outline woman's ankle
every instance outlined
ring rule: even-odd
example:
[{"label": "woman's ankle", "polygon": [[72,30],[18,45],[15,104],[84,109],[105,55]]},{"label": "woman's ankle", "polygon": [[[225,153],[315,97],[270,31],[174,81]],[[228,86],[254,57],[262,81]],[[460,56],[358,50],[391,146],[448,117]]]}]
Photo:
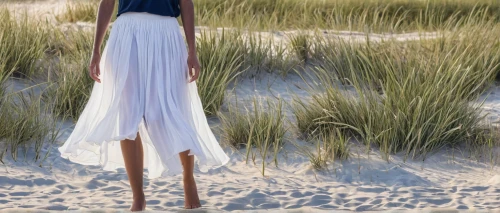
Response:
[{"label": "woman's ankle", "polygon": [[134,202],[136,200],[140,201],[145,200],[145,196],[143,192],[139,193],[137,195],[135,194],[134,193],[133,198]]}]

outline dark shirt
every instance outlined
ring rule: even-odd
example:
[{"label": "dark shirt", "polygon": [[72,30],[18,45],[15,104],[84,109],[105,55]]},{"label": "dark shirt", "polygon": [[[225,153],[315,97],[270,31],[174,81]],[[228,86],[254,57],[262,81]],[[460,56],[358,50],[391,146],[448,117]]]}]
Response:
[{"label": "dark shirt", "polygon": [[118,10],[117,17],[123,13],[128,12],[145,12],[164,16],[168,16],[177,17],[180,15],[179,0],[119,0]]}]

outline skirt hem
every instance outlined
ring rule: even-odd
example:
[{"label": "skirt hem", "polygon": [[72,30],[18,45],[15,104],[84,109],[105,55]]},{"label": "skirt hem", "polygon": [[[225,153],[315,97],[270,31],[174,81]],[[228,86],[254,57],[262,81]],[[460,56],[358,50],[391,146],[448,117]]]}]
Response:
[{"label": "skirt hem", "polygon": [[[107,168],[105,164],[99,161],[93,162],[79,161],[77,157],[73,158],[74,157],[72,153],[66,152],[63,151],[62,147],[59,147],[58,150],[61,155],[61,157],[70,161],[78,164],[85,165],[100,166],[102,170],[107,171],[112,171],[117,172],[117,169],[122,168],[126,168],[118,162],[111,162],[121,166],[111,168]],[[222,167],[229,163],[230,159],[231,158],[227,157],[222,162],[218,164],[203,162],[197,162],[198,168],[201,172],[207,172],[210,170],[214,170]],[[187,155],[192,156],[201,157],[201,151],[194,151],[192,148],[182,149],[173,151],[173,154],[166,159],[170,160],[182,152],[190,150],[189,154]],[[177,175],[182,174],[183,171],[173,170],[174,171],[167,170],[163,170],[160,175],[150,176],[148,173],[148,178],[152,179],[160,177],[173,176]],[[129,138],[118,138],[110,141],[105,141],[102,143],[110,143],[110,142],[123,140]],[[94,153],[96,157],[100,155],[88,149],[80,149],[80,150]],[[162,163],[165,168],[167,168],[165,164]],[[149,171],[147,167],[145,169]],[[106,164],[110,162],[108,161]]]}]

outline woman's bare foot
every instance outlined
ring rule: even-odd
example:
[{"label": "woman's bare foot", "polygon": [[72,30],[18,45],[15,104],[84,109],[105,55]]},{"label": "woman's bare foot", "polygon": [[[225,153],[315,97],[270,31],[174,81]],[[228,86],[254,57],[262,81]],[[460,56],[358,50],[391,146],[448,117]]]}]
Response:
[{"label": "woman's bare foot", "polygon": [[183,180],[185,197],[185,209],[191,209],[200,208],[201,206],[197,190],[196,183],[193,176],[187,176],[189,177],[184,176]]},{"label": "woman's bare foot", "polygon": [[130,209],[130,211],[144,211],[146,207],[146,202],[144,194],[141,196],[136,198],[135,196],[133,199],[133,203]]}]

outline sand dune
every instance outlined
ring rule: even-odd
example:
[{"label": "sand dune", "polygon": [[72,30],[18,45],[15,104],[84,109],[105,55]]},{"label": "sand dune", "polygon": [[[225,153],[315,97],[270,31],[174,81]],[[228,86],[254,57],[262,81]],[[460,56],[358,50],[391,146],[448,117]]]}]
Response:
[{"label": "sand dune", "polygon": [[[341,210],[364,211],[397,210],[449,209],[460,210],[492,210],[500,207],[500,168],[484,160],[478,161],[466,153],[457,150],[443,149],[424,160],[404,160],[402,155],[391,156],[389,162],[383,160],[377,149],[371,149],[368,155],[365,146],[354,143],[351,149],[351,158],[347,161],[331,164],[328,171],[315,171],[311,166],[308,158],[299,153],[296,147],[289,142],[280,156],[278,168],[270,164],[266,170],[266,177],[261,176],[261,162],[245,164],[244,159],[244,150],[232,150],[226,147],[225,151],[230,154],[231,160],[228,166],[204,173],[196,172],[196,177],[204,210],[222,211],[245,210],[298,210],[305,212],[319,210]],[[102,171],[99,166],[83,166],[60,158],[53,149],[52,154],[43,164],[42,169],[30,160],[33,153],[29,154],[27,162],[14,162],[7,156],[5,165],[0,165],[0,209],[20,208],[24,209],[63,210],[118,209],[126,210],[130,204],[131,193],[125,171],[109,172]],[[260,79],[246,79],[236,85],[234,92],[242,101],[255,95],[290,99],[292,94],[305,95],[305,91],[296,85],[301,83],[296,75],[285,79],[269,74]],[[154,211],[179,211],[183,204],[183,193],[180,176],[174,176],[145,181],[145,192],[148,199],[148,209]],[[61,144],[73,128],[69,122],[61,125],[66,128],[62,133],[56,146]],[[497,97],[489,95],[485,107],[495,108],[500,101]],[[216,133],[219,124],[213,118],[210,122]],[[292,139],[299,147],[308,146],[306,142]],[[490,116],[494,120],[500,117],[498,113]],[[494,87],[491,92],[500,92],[500,88]],[[497,157],[500,150],[496,150]]]},{"label": "sand dune", "polygon": [[[383,160],[379,151],[373,147],[368,151],[364,145],[353,143],[349,160],[330,164],[327,171],[317,171],[312,168],[308,158],[299,152],[297,147],[312,147],[307,143],[288,135],[288,142],[278,160],[278,168],[271,164],[267,166],[265,176],[261,176],[261,161],[247,164],[244,160],[245,150],[234,150],[225,146],[225,151],[231,156],[231,162],[226,166],[206,173],[196,172],[196,178],[203,209],[189,212],[251,211],[280,212],[287,210],[294,212],[342,212],[346,211],[421,212],[466,211],[488,212],[500,209],[500,169],[497,162],[491,162],[477,154],[445,148],[423,160],[405,160],[402,155],[392,155],[388,161]],[[32,161],[34,154],[30,149],[26,160],[22,157],[15,163],[8,155],[4,159],[5,164],[0,164],[0,212],[42,212],[68,210],[80,210],[84,212],[123,212],[130,207],[131,193],[126,173],[123,169],[113,172],[102,171],[99,166],[83,166],[61,158],[55,148],[61,145],[72,131],[73,125],[69,121],[61,124],[63,129],[55,147],[44,147],[43,154],[50,149],[52,154],[40,166]],[[279,98],[289,103],[295,96],[305,99],[310,95],[306,92],[307,83],[292,73],[284,79],[273,74],[262,73],[256,78],[245,78],[227,90],[226,105],[237,101],[242,104],[250,105],[250,100],[255,96],[274,99]],[[177,212],[183,209],[183,190],[180,175],[151,180],[145,179],[145,190],[148,212]],[[9,3],[9,9],[17,10],[26,9],[37,14],[46,14],[48,18],[56,8],[64,8],[66,0],[40,0],[28,5],[24,3]],[[487,116],[485,121],[496,125],[500,124],[500,85],[491,87],[490,93],[483,96],[485,103],[483,109]],[[436,33],[408,33],[404,34],[368,34],[375,40],[390,39],[405,40],[437,37]],[[366,40],[366,34],[359,32],[335,31],[323,31],[323,35],[361,41]],[[261,32],[265,36],[285,40],[287,34],[297,31],[284,32]],[[11,90],[20,90],[30,85],[18,80],[9,80]],[[92,24],[86,22],[60,26],[83,28],[93,28]],[[210,119],[211,126],[217,134],[220,123],[216,119]],[[287,107],[285,115],[294,123],[291,111]],[[494,148],[494,156],[500,156],[500,148]],[[204,27],[197,27],[198,32]]]}]

